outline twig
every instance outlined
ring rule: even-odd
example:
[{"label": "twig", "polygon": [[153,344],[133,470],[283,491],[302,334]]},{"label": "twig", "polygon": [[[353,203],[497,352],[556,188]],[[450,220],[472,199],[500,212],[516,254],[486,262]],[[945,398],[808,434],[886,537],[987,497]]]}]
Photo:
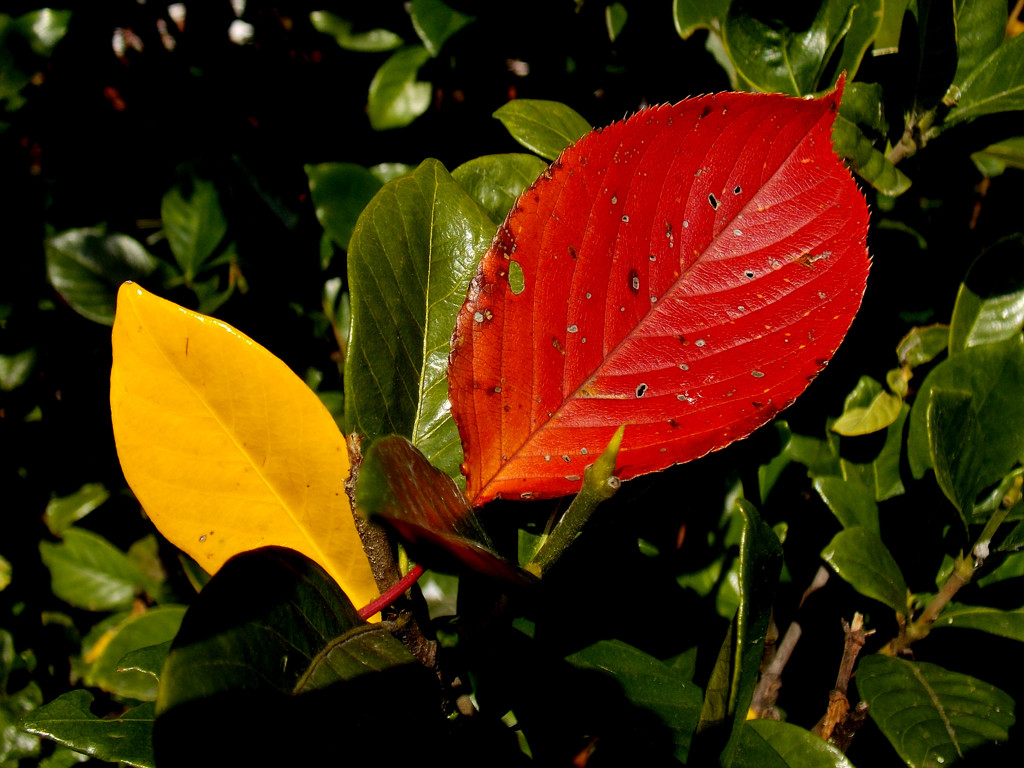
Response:
[{"label": "twig", "polygon": [[847,695],[849,683],[858,656],[866,641],[866,637],[874,631],[864,631],[863,616],[855,612],[852,623],[842,622],[845,635],[844,650],[835,686],[830,693],[827,711],[811,731],[828,741],[841,724],[845,724],[844,733],[849,732],[850,705]]},{"label": "twig", "polygon": [[782,686],[781,681],[782,672],[789,660],[802,633],[802,629],[798,622],[792,621],[770,661],[763,671],[752,698],[751,711],[758,718],[781,720],[775,705]]}]

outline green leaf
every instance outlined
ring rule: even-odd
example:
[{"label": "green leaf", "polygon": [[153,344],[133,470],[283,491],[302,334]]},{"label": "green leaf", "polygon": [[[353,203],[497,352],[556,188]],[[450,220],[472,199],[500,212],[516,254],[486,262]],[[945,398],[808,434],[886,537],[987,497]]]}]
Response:
[{"label": "green leaf", "polygon": [[227,233],[227,222],[221,209],[216,188],[210,180],[194,177],[182,184],[172,187],[164,196],[161,202],[161,215],[164,231],[175,259],[188,285],[203,268],[205,263],[212,255]]},{"label": "green leaf", "polygon": [[858,482],[845,480],[839,477],[830,476],[816,478],[813,483],[815,489],[844,528],[863,527],[880,536],[878,505],[871,490]]},{"label": "green leaf", "polygon": [[[252,551],[232,558],[214,576],[190,606],[162,670],[153,743],[159,765],[192,765],[198,753],[210,764],[322,764],[314,758],[345,743],[346,760],[380,748],[382,740],[399,732],[419,747],[425,746],[440,717],[435,680],[381,624],[366,625],[330,576],[314,562],[293,551],[275,547]],[[209,727],[227,713],[234,724],[229,739],[221,728]],[[395,695],[401,691],[402,708],[395,708]]]},{"label": "green leaf", "polygon": [[937,387],[932,389],[926,417],[931,462],[940,488],[961,514],[965,527],[969,522],[968,517],[973,509],[979,487],[978,478],[980,453],[974,448],[983,442],[979,429],[978,417],[973,405],[971,393],[958,390],[950,390]]},{"label": "green leaf", "polygon": [[985,587],[1000,583],[1017,578],[1024,577],[1024,552],[1015,552],[1009,554],[1004,561],[995,568],[980,578],[975,581],[979,587]]},{"label": "green leaf", "polygon": [[848,82],[845,87],[840,105],[840,115],[852,123],[883,135],[888,132],[888,122],[885,117],[884,106],[884,97],[882,86],[876,83]]},{"label": "green leaf", "polygon": [[559,102],[533,99],[517,99],[507,103],[494,112],[493,116],[501,122],[516,141],[531,151],[553,162],[565,148],[590,132],[591,126],[583,117],[569,107]]},{"label": "green leaf", "polygon": [[841,458],[839,462],[842,477],[849,481],[856,481],[873,490],[876,502],[902,495],[905,491],[900,472],[900,466],[903,443],[903,431],[906,420],[910,413],[910,407],[904,404],[896,421],[886,429],[885,442],[875,459],[871,462],[860,464]]},{"label": "green leaf", "polygon": [[369,172],[372,174],[383,184],[411,173],[415,168],[412,166],[402,163],[393,162],[391,163],[380,163],[368,168]]},{"label": "green leaf", "polygon": [[68,496],[51,499],[46,508],[43,518],[46,525],[50,532],[56,536],[60,536],[74,523],[83,518],[106,501],[110,495],[109,491],[100,483],[90,483],[82,486],[79,490]]},{"label": "green leaf", "polygon": [[368,100],[368,114],[372,128],[376,130],[385,130],[407,126],[429,108],[432,95],[431,83],[416,80],[419,69],[431,56],[424,46],[411,46],[399,50],[392,54],[376,72],[369,87]]},{"label": "green leaf", "polygon": [[24,384],[27,380],[36,364],[37,355],[35,347],[31,347],[21,352],[10,355],[0,355],[0,391],[10,392]]},{"label": "green leaf", "polygon": [[776,533],[762,521],[754,506],[743,498],[735,502],[742,519],[739,561],[739,607],[712,674],[698,726],[698,732],[721,726],[731,733],[722,758],[723,764],[728,765],[738,747],[741,729],[746,717],[757,680],[777,582],[782,562],[782,548]]},{"label": "green leaf", "polygon": [[870,715],[907,765],[911,767],[949,765],[972,749],[985,743],[1005,741],[1014,722],[1014,701],[1003,691],[978,679],[949,671],[933,664],[909,661],[875,654],[864,658],[858,664],[856,680],[859,693],[868,702]]},{"label": "green leaf", "polygon": [[838,115],[834,124],[832,133],[835,150],[850,162],[855,172],[880,192],[891,197],[899,196],[911,186],[911,180],[880,152],[856,125],[841,115]]},{"label": "green leaf", "polygon": [[47,239],[45,248],[47,275],[49,281],[61,296],[76,312],[93,321],[112,326],[118,287],[127,280],[144,281],[160,264],[141,244],[126,235],[116,234],[106,235],[101,229],[71,229]]},{"label": "green leaf", "polygon": [[402,45],[402,38],[389,30],[378,28],[356,32],[352,22],[327,11],[315,11],[309,14],[311,22],[315,29],[323,33],[334,37],[338,45],[343,49],[364,52],[380,52],[394,49]]},{"label": "green leaf", "polygon": [[39,737],[26,733],[19,725],[19,719],[37,707],[42,703],[43,696],[38,684],[32,681],[18,691],[8,691],[9,677],[12,671],[24,666],[23,660],[15,651],[13,638],[9,632],[0,629],[0,765],[9,766],[17,766],[20,758],[37,757],[40,751]]},{"label": "green leaf", "polygon": [[535,155],[523,154],[499,154],[481,156],[462,164],[453,170],[451,175],[473,199],[481,205],[496,225],[502,222],[520,194],[542,174],[549,164]]},{"label": "green leaf", "polygon": [[601,640],[569,656],[565,659],[577,669],[590,670],[609,677],[617,682],[627,700],[635,707],[653,713],[672,734],[676,759],[686,762],[691,741],[700,713],[702,696],[699,688],[663,662],[619,640]]},{"label": "green leaf", "polygon": [[854,436],[870,434],[887,428],[899,418],[903,403],[900,397],[884,391],[879,383],[870,377],[864,376],[859,381],[857,386],[846,399],[843,413],[831,426],[832,431],[845,436]]},{"label": "green leaf", "polygon": [[887,0],[883,4],[883,17],[874,42],[874,56],[895,53],[898,49],[905,13],[911,0]]},{"label": "green leaf", "polygon": [[117,719],[101,719],[91,713],[90,706],[93,700],[93,695],[83,689],[76,689],[62,695],[53,701],[33,711],[22,720],[22,727],[31,733],[38,734],[80,752],[102,760],[124,763],[141,768],[155,768],[152,743],[154,716],[152,703],[145,703],[129,710]]},{"label": "green leaf", "polygon": [[773,765],[782,768],[855,768],[842,752],[820,737],[800,727],[781,721],[762,719],[748,720],[743,726],[736,754],[731,768],[768,768]]},{"label": "green leaf", "polygon": [[409,10],[413,27],[432,57],[437,57],[445,41],[462,28],[473,21],[475,17],[460,13],[439,0],[413,0],[409,5]]},{"label": "green leaf", "polygon": [[185,612],[185,607],[178,605],[163,605],[154,607],[139,614],[133,614],[108,629],[88,648],[83,645],[85,655],[83,667],[80,671],[85,685],[98,688],[117,695],[142,701],[155,701],[157,694],[157,681],[153,675],[137,670],[119,671],[120,662],[125,655],[133,651],[170,641],[177,633]]},{"label": "green leaf", "polygon": [[910,85],[914,90],[913,113],[918,116],[937,106],[944,96],[953,80],[957,62],[956,33],[953,1],[948,0],[917,0],[909,4],[909,9],[916,23],[917,43],[917,61],[912,63],[917,68],[904,75],[913,78]]},{"label": "green leaf", "polygon": [[38,768],[71,768],[82,762],[89,760],[87,755],[72,750],[59,744],[55,746],[53,753],[39,762]]},{"label": "green leaf", "polygon": [[723,41],[742,81],[753,89],[766,92],[782,92],[798,96],[812,93],[835,82],[834,74],[825,70],[840,44],[844,46],[834,73],[846,69],[851,79],[881,23],[882,1],[824,0],[808,29],[793,30],[777,19],[765,21],[750,14],[745,7],[733,2],[723,28]]},{"label": "green leaf", "polygon": [[1024,237],[1018,234],[1004,238],[985,250],[972,265],[960,288],[954,309],[949,334],[949,354],[955,355],[968,347],[998,342],[1019,335],[1024,324]]},{"label": "green leaf", "polygon": [[956,71],[948,96],[959,92],[967,78],[981,62],[995,51],[1003,41],[1008,16],[1006,3],[1001,0],[955,0],[955,11],[958,60]]},{"label": "green leaf", "polygon": [[605,8],[605,20],[609,38],[611,42],[615,41],[621,33],[626,23],[628,16],[627,10],[623,4],[619,2],[615,2],[608,4]]},{"label": "green leaf", "polygon": [[950,124],[974,119],[981,116],[1006,111],[1016,111],[1024,109],[1024,35],[1018,35],[1004,41],[1000,47],[982,61],[968,76],[961,87],[957,104],[949,113],[947,120]]},{"label": "green leaf", "polygon": [[732,0],[673,0],[673,18],[676,30],[682,39],[688,39],[697,29],[708,29],[720,34],[724,20],[728,12]]},{"label": "green leaf", "polygon": [[101,536],[85,529],[71,527],[64,531],[62,542],[56,544],[42,540],[39,545],[41,557],[51,574],[51,589],[56,596],[74,606],[96,611],[130,608],[134,596],[143,590],[146,581],[124,554]]},{"label": "green leaf", "polygon": [[348,250],[349,242],[359,215],[383,184],[369,171],[361,166],[351,163],[323,163],[318,165],[306,165],[305,168],[317,218],[325,231],[341,249]]},{"label": "green leaf", "polygon": [[1022,642],[1024,642],[1024,608],[1013,610],[1000,610],[995,608],[949,603],[935,622],[933,627],[956,627],[976,630]]},{"label": "green leaf", "polygon": [[1000,342],[969,347],[939,364],[926,377],[919,390],[911,413],[907,447],[910,468],[915,478],[920,478],[931,467],[930,444],[926,418],[932,391],[937,388],[971,392],[978,419],[979,432],[985,436],[985,441],[975,447],[978,453],[978,488],[998,482],[1024,453],[1024,400],[1018,395],[1024,388],[1024,342],[1019,335]]},{"label": "green leaf", "polygon": [[936,324],[929,326],[913,328],[898,344],[896,351],[901,365],[913,368],[931,361],[947,348],[949,337],[949,326]]},{"label": "green leaf", "polygon": [[447,366],[452,328],[477,265],[495,230],[488,214],[467,195],[437,160],[426,160],[414,173],[386,184],[363,211],[351,240],[348,261],[352,322],[345,368],[345,405],[347,426],[372,439],[387,433],[409,437],[436,467],[461,480],[462,449],[457,430],[450,414],[447,397]]},{"label": "green leaf", "polygon": [[900,569],[878,534],[864,527],[852,527],[838,533],[821,553],[822,558],[846,581],[861,594],[884,603],[900,614],[907,614],[907,587]]},{"label": "green leaf", "polygon": [[159,681],[162,668],[170,649],[172,641],[168,640],[160,643],[143,647],[127,652],[117,663],[116,669],[120,672],[135,671],[149,676]]},{"label": "green leaf", "polygon": [[1024,169],[1024,136],[1018,136],[990,145],[984,149],[971,155],[972,160],[983,175],[990,178],[1000,175],[1008,168]]}]

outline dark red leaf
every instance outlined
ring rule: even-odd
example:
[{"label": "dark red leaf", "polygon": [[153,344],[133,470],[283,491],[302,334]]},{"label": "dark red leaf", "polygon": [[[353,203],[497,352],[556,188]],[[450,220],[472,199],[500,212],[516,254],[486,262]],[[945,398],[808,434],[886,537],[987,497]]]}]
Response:
[{"label": "dark red leaf", "polygon": [[594,461],[620,424],[628,424],[615,471],[623,480],[696,458],[745,436],[793,402],[828,361],[844,337],[861,302],[870,262],[865,244],[868,214],[863,196],[832,149],[830,133],[842,92],[842,81],[834,92],[814,101],[774,95],[724,93],[653,108],[587,136],[566,151],[518,201],[484,257],[457,320],[449,369],[450,399],[464,446],[468,496],[476,506],[492,498],[550,497],[578,491],[586,465]]},{"label": "dark red leaf", "polygon": [[534,583],[536,578],[495,553],[490,540],[462,492],[448,475],[432,466],[426,457],[405,437],[390,435],[374,441],[366,453],[360,471],[356,494],[357,505],[361,513],[372,519],[384,520],[411,546],[413,554],[431,567],[443,569],[460,565],[507,583],[521,585]]}]

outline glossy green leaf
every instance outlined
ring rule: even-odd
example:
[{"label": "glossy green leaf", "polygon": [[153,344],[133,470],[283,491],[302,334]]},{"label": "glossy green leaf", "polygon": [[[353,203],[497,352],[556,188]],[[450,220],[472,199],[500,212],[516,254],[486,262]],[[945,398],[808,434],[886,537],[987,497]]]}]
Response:
[{"label": "glossy green leaf", "polygon": [[501,122],[516,141],[531,151],[553,162],[564,149],[590,131],[592,127],[583,117],[569,107],[559,102],[533,99],[517,99],[507,103],[494,112],[493,116]]},{"label": "glossy green leaf", "polygon": [[2,591],[9,586],[12,578],[12,567],[9,561],[0,554],[0,591]]},{"label": "glossy green leaf", "polygon": [[412,122],[429,108],[432,96],[431,83],[416,80],[419,69],[431,56],[424,46],[412,46],[399,49],[376,71],[369,87],[368,100],[368,114],[371,126],[376,130],[383,130],[404,127]]},{"label": "glossy green leaf", "polygon": [[[56,10],[45,8],[28,12],[16,18],[0,13],[0,112],[14,112],[25,104],[26,98],[22,91],[32,83],[37,71],[42,68],[42,59],[49,57],[53,49],[66,33],[71,14],[71,10]],[[1,131],[4,123],[0,123]]]},{"label": "glossy green leaf", "polygon": [[982,61],[968,76],[961,87],[956,107],[950,110],[947,120],[951,123],[963,122],[985,115],[1008,111],[1018,111],[1024,109],[1024,34],[1004,40],[1001,46]]},{"label": "glossy green leaf", "polygon": [[784,449],[784,454],[793,460],[806,466],[809,475],[814,476],[841,475],[842,471],[838,453],[838,437],[828,429],[825,441],[803,435],[793,434]]},{"label": "glossy green leaf", "polygon": [[980,432],[986,438],[976,449],[978,453],[978,487],[982,487],[999,481],[1024,453],[1024,400],[1018,396],[1024,388],[1024,342],[1019,335],[1000,342],[969,347],[938,365],[927,376],[919,389],[910,417],[910,428],[907,440],[909,466],[915,477],[920,479],[931,466],[930,443],[927,428],[927,412],[932,390],[936,388],[965,391],[972,394]]},{"label": "glossy green leaf", "polygon": [[20,352],[10,355],[0,354],[0,391],[10,392],[24,384],[28,379],[36,363],[37,355],[34,346]]},{"label": "glossy green leaf", "polygon": [[50,282],[61,296],[76,312],[93,321],[108,325],[113,324],[117,289],[126,280],[142,281],[157,269],[159,262],[137,241],[123,234],[106,235],[101,229],[71,229],[47,239],[45,248],[47,275]]},{"label": "glossy green leaf", "polygon": [[84,684],[128,698],[143,701],[155,701],[157,694],[157,680],[150,674],[135,670],[120,671],[119,666],[123,657],[130,652],[169,641],[176,635],[185,612],[185,607],[178,605],[161,605],[149,609],[142,613],[134,614],[108,629],[88,648],[83,647],[85,658],[81,673]]},{"label": "glossy green leaf", "polygon": [[227,223],[221,208],[216,188],[210,180],[193,177],[189,183],[172,187],[164,196],[161,202],[161,216],[165,234],[176,261],[188,284],[202,270],[206,261],[211,257],[226,234]]},{"label": "glossy green leaf", "polygon": [[896,351],[900,364],[913,368],[929,362],[946,350],[949,338],[949,326],[936,324],[928,326],[914,328],[898,343]]},{"label": "glossy green leaf", "polygon": [[609,38],[611,42],[615,41],[621,33],[626,23],[628,16],[628,12],[625,6],[619,2],[613,2],[605,6],[605,20]]},{"label": "glossy green leaf", "polygon": [[89,483],[82,486],[79,490],[68,496],[52,499],[47,505],[43,517],[44,522],[52,534],[59,536],[77,521],[83,518],[106,501],[110,495],[109,491],[100,483]]},{"label": "glossy green leaf", "polygon": [[11,672],[25,666],[22,657],[16,653],[13,638],[6,630],[0,629],[0,766],[17,766],[19,759],[38,756],[40,749],[39,739],[36,735],[25,732],[19,725],[20,718],[33,710],[42,703],[43,695],[37,683],[32,681],[18,690],[9,690]]},{"label": "glossy green leaf", "polygon": [[132,671],[147,675],[158,681],[161,673],[162,668],[173,641],[168,640],[157,644],[141,647],[126,653],[117,663],[116,667],[119,672],[127,672]]},{"label": "glossy green leaf", "polygon": [[88,755],[77,752],[57,743],[52,754],[40,761],[39,768],[72,768],[78,764],[89,760]]},{"label": "glossy green leaf", "polygon": [[904,403],[895,422],[886,428],[885,440],[881,449],[873,461],[862,463],[855,463],[846,459],[839,459],[840,473],[845,480],[857,482],[873,490],[876,501],[881,501],[901,495],[905,492],[900,466],[903,447],[903,432],[905,423],[912,409]]},{"label": "glossy green leaf", "polygon": [[84,529],[72,527],[64,530],[62,543],[41,541],[39,545],[42,561],[50,571],[52,591],[56,596],[72,605],[89,610],[113,610],[130,607],[134,596],[143,590],[145,579],[123,553],[99,535]]},{"label": "glossy green leaf", "polygon": [[1018,136],[990,145],[984,149],[972,154],[971,159],[982,174],[989,178],[1001,175],[1007,168],[1024,169],[1024,136]]},{"label": "glossy green leaf", "polygon": [[465,26],[473,21],[474,17],[462,13],[450,7],[440,0],[412,0],[409,5],[409,11],[414,29],[431,56],[436,57],[447,39]]},{"label": "glossy green leaf", "polygon": [[732,0],[673,0],[673,18],[676,30],[684,40],[689,38],[696,30],[705,28],[720,34],[724,20],[728,12]]},{"label": "glossy green leaf", "polygon": [[874,42],[874,55],[882,55],[894,53],[898,50],[905,12],[911,0],[887,0],[883,4],[883,17]]},{"label": "glossy green leaf", "polygon": [[933,628],[954,627],[976,630],[1022,642],[1024,642],[1024,608],[1013,610],[1001,610],[994,608],[950,603],[942,612],[934,624]]},{"label": "glossy green leaf", "polygon": [[23,719],[22,726],[31,733],[38,734],[80,752],[102,760],[123,763],[141,768],[155,768],[152,743],[154,716],[152,703],[146,703],[128,710],[121,717],[114,719],[100,719],[89,710],[94,696],[83,689],[76,689],[62,695],[53,701],[33,711]]},{"label": "glossy green leaf", "polygon": [[958,60],[950,95],[955,95],[975,68],[998,48],[1003,41],[1006,29],[1007,15],[1007,4],[1002,0],[954,0],[955,12]]},{"label": "glossy green leaf", "polygon": [[345,407],[348,426],[371,439],[389,433],[408,436],[433,464],[459,480],[463,449],[450,414],[447,396],[447,365],[452,329],[475,269],[495,230],[486,212],[455,182],[439,162],[428,159],[413,173],[385,185],[365,209],[351,239],[348,264],[353,319],[345,368]]},{"label": "glossy green leaf", "polygon": [[901,398],[883,390],[880,384],[875,380],[865,376],[860,379],[856,388],[846,399],[843,413],[831,426],[832,431],[845,436],[854,436],[874,433],[886,428],[896,421],[900,414],[902,403]]},{"label": "glossy green leaf", "polygon": [[684,762],[687,758],[692,737],[700,714],[702,697],[699,688],[663,662],[619,640],[601,640],[570,655],[566,660],[577,669],[590,670],[612,678],[621,688],[624,696],[633,706],[652,713],[658,717],[663,725],[671,730],[675,751],[675,757]]},{"label": "glossy green leaf", "polygon": [[877,533],[863,527],[852,527],[844,530],[837,534],[821,553],[822,558],[846,581],[861,594],[884,603],[900,614],[907,614],[907,588],[901,570]]},{"label": "glossy green leaf", "polygon": [[845,480],[839,477],[829,476],[816,478],[813,484],[816,491],[844,528],[863,527],[880,536],[878,505],[871,490],[858,482]]},{"label": "glossy green leaf", "polygon": [[[440,714],[426,705],[437,688],[430,675],[381,624],[366,625],[330,576],[314,562],[293,551],[267,547],[234,557],[215,575],[190,606],[162,670],[153,742],[160,766],[189,765],[197,753],[213,763],[225,759],[234,764],[300,764],[345,742],[347,755],[380,748],[386,722],[416,743]],[[207,727],[227,711],[233,720],[232,739],[225,739],[223,729]],[[402,691],[402,712],[394,709],[395,691]]]},{"label": "glossy green leaf", "polygon": [[495,225],[502,222],[520,194],[544,172],[548,164],[537,156],[528,154],[500,154],[477,157],[455,168],[451,175],[487,212]]},{"label": "glossy green leaf", "polygon": [[1004,582],[1014,579],[1024,577],[1024,552],[1015,552],[1010,554],[996,567],[976,580],[978,587],[985,587]]},{"label": "glossy green leaf", "polygon": [[932,389],[926,417],[931,462],[935,472],[936,479],[943,492],[959,511],[966,527],[979,488],[978,484],[980,452],[975,448],[983,442],[971,392],[936,387]]},{"label": "glossy green leaf", "polygon": [[989,742],[1005,741],[1014,722],[1014,700],[998,688],[975,678],[950,671],[933,664],[909,661],[875,654],[865,657],[859,663],[856,675],[858,691],[869,706],[869,714],[908,766],[915,768],[949,765],[976,747]]},{"label": "glossy green leaf", "polygon": [[391,162],[389,163],[380,163],[368,168],[369,172],[373,175],[383,184],[406,175],[415,170],[414,166],[408,165],[403,163]]},{"label": "glossy green leaf", "polygon": [[[792,30],[777,20],[766,21],[752,15],[746,7],[733,3],[724,27],[723,41],[742,81],[752,89],[767,92],[782,92],[797,96],[809,94],[832,85],[835,76],[845,68],[851,80],[881,23],[882,3],[878,0],[855,2],[851,0],[825,0],[807,29]],[[841,43],[843,47],[835,72],[825,72],[826,67]]]},{"label": "glossy green leaf", "polygon": [[1014,235],[1001,240],[983,252],[973,264],[960,287],[951,322],[949,336],[949,352],[952,357],[968,347],[997,342],[1019,335],[1024,324],[1024,236]]},{"label": "glossy green leaf", "polygon": [[880,192],[893,197],[898,196],[910,188],[911,180],[881,153],[855,124],[840,115],[833,126],[833,140],[836,151],[849,161],[857,174]]},{"label": "glossy green leaf", "polygon": [[327,11],[315,11],[309,14],[311,22],[315,29],[323,33],[334,37],[340,47],[347,50],[366,52],[378,52],[391,50],[402,45],[402,38],[389,30],[377,28],[360,31],[356,31],[352,22]]},{"label": "glossy green leaf", "polygon": [[[1005,475],[999,483],[990,491],[979,499],[973,508],[973,522],[984,523],[999,507],[1009,507],[1007,520],[1021,519],[1016,513],[1024,504],[1020,499],[1020,484],[1024,475],[1024,467],[1017,466]],[[1013,542],[1009,534],[999,548],[1004,551],[1019,548]]]},{"label": "glossy green leaf", "polygon": [[351,236],[359,215],[383,184],[369,171],[361,166],[351,163],[323,163],[305,166],[317,218],[327,234],[342,250],[347,250]]},{"label": "glossy green leaf", "polygon": [[736,502],[742,521],[739,561],[739,607],[713,672],[701,713],[698,731],[724,726],[731,735],[722,758],[723,764],[728,764],[738,747],[742,725],[745,720],[756,683],[762,658],[765,638],[771,614],[775,590],[782,563],[782,548],[776,533],[761,520],[754,506],[743,498]]},{"label": "glossy green leaf", "polygon": [[878,83],[849,82],[844,89],[842,100],[840,104],[840,115],[849,121],[861,127],[883,134],[888,132],[888,124],[884,110],[884,96],[882,88]]},{"label": "glossy green leaf", "polygon": [[732,768],[768,768],[773,765],[782,768],[855,768],[843,753],[827,741],[805,729],[782,721],[763,719],[754,719],[746,722],[743,727]]}]

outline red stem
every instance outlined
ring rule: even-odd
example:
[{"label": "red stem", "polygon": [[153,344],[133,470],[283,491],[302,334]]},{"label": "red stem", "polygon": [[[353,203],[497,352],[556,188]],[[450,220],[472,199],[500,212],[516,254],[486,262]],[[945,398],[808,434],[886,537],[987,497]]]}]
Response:
[{"label": "red stem", "polygon": [[383,594],[358,611],[359,616],[365,620],[377,613],[389,605],[400,596],[416,582],[424,572],[424,567],[416,563],[405,576]]}]

